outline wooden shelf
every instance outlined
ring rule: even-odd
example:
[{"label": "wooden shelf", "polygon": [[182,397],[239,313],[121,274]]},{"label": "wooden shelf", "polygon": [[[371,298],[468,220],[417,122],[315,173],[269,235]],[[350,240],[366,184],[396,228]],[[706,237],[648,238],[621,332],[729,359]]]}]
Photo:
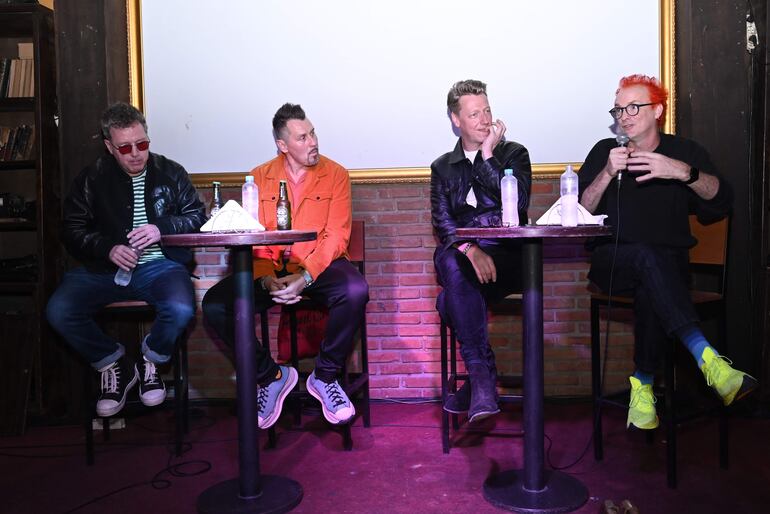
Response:
[{"label": "wooden shelf", "polygon": [[0,280],[0,294],[13,295],[33,295],[36,291],[37,283],[30,281],[26,282],[18,281],[13,282],[11,281],[4,281]]},{"label": "wooden shelf", "polygon": [[7,231],[33,231],[37,229],[37,224],[33,221],[27,219],[21,218],[0,218],[0,232]]},{"label": "wooden shelf", "polygon": [[15,112],[34,111],[35,107],[35,97],[21,97],[19,98],[0,98],[0,112]]},{"label": "wooden shelf", "polygon": [[36,161],[32,160],[14,160],[10,161],[0,161],[0,171],[7,170],[25,170],[27,169],[32,170],[36,170]]}]

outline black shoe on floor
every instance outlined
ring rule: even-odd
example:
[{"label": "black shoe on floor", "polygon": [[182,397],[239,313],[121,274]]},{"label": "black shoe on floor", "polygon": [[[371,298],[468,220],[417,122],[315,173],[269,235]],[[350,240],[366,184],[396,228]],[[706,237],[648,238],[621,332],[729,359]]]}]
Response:
[{"label": "black shoe on floor", "polygon": [[163,381],[158,372],[155,364],[143,358],[140,362],[138,367],[139,375],[139,396],[142,403],[146,406],[155,406],[160,404],[166,399],[166,389]]},{"label": "black shoe on floor", "polygon": [[470,406],[471,396],[471,388],[470,381],[466,380],[456,393],[450,395],[444,404],[443,409],[448,412],[454,414],[462,414],[468,412]]},{"label": "black shoe on floor", "polygon": [[472,423],[479,421],[500,412],[497,402],[496,379],[485,364],[471,364],[468,369],[471,385],[471,399],[468,414],[469,422]]}]

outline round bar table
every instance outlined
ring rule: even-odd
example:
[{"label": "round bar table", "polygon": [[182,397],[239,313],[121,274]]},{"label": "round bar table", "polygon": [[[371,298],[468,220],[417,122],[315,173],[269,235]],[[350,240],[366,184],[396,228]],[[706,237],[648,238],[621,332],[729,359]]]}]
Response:
[{"label": "round bar table", "polygon": [[255,344],[253,271],[252,264],[252,247],[257,245],[290,244],[294,242],[314,240],[317,236],[315,231],[248,231],[229,233],[215,232],[167,235],[161,237],[161,244],[167,246],[190,247],[230,247],[235,283],[234,307],[239,459],[239,477],[216,484],[206,490],[198,496],[197,507],[199,513],[280,513],[289,511],[300,503],[303,493],[301,485],[295,481],[284,477],[272,475],[260,475],[257,421],[257,386],[255,374],[256,354]]},{"label": "round bar table", "polygon": [[484,496],[487,501],[500,508],[517,512],[536,513],[570,512],[578,509],[587,501],[588,491],[582,483],[566,473],[544,469],[544,437],[543,404],[544,388],[542,243],[544,238],[578,238],[611,235],[611,228],[597,225],[582,225],[577,227],[543,226],[525,226],[490,228],[458,228],[456,232],[459,237],[477,239],[522,239],[523,326],[524,394],[523,402],[524,434],[524,469],[507,470],[491,476],[484,482]]}]

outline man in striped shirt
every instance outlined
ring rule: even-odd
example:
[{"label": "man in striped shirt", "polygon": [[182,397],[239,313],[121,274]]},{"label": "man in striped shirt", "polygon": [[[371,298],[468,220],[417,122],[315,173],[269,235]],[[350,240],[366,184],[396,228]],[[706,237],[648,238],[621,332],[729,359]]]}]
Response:
[{"label": "man in striped shirt", "polygon": [[[194,232],[205,222],[205,209],[183,166],[161,155],[149,152],[150,141],[144,116],[134,107],[124,103],[117,103],[109,107],[102,116],[102,130],[107,153],[77,176],[64,203],[62,239],[67,251],[83,265],[69,271],[48,303],[47,314],[49,321],[62,337],[100,373],[102,393],[96,407],[98,416],[112,416],[122,409],[128,392],[138,381],[140,399],[146,406],[159,405],[165,398],[165,387],[156,367],[170,361],[176,339],[186,327],[194,312],[194,294],[187,267],[192,259],[191,251],[181,248],[165,248],[159,245],[161,235]],[[108,303],[141,299],[154,307],[157,316],[151,331],[141,342],[142,359],[136,364],[128,357],[122,344],[105,334],[94,321],[94,315]]]}]

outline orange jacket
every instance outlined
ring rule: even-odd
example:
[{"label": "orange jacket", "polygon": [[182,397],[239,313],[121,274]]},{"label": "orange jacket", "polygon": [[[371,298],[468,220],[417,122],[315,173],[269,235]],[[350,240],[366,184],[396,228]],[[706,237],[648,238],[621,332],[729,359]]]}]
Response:
[{"label": "orange jacket", "polygon": [[[287,270],[294,273],[299,267],[307,270],[314,280],[336,259],[342,257],[348,258],[347,250],[350,237],[352,217],[351,192],[349,177],[347,170],[335,162],[321,155],[319,163],[308,170],[301,197],[291,205],[292,229],[317,231],[317,240],[292,244]],[[287,180],[287,186],[291,187],[285,172],[285,155],[281,155],[255,168],[251,172],[259,189],[260,204],[259,209],[260,222],[269,230],[277,230],[276,204],[278,200],[279,180]],[[283,267],[282,257],[285,245],[255,247],[254,273],[256,277],[272,274]]]}]

